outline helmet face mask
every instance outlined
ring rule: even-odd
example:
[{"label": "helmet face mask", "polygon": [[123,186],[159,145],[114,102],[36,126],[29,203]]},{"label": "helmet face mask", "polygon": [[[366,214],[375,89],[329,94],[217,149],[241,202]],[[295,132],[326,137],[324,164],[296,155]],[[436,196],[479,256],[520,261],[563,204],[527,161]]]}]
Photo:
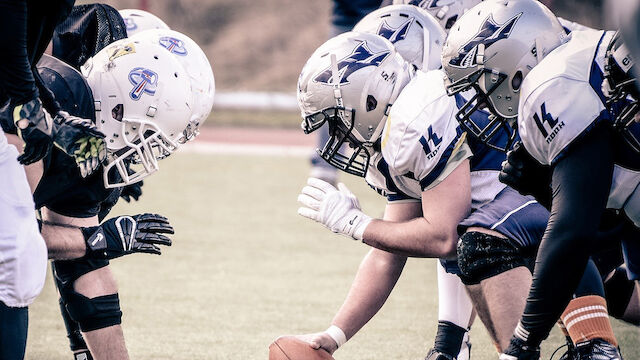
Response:
[{"label": "helmet face mask", "polygon": [[[495,73],[485,68],[481,68],[454,83],[447,83],[447,91],[450,97],[470,90],[473,94],[459,109],[456,115],[456,119],[463,129],[488,146],[499,151],[506,152],[511,148],[517,137],[517,130],[515,126],[515,119],[499,116],[491,100],[491,96],[507,78],[505,74]],[[488,110],[491,114],[487,122],[483,116],[477,116],[479,111]],[[479,80],[489,78],[492,80],[486,81]],[[487,83],[489,83],[489,86],[480,86]]]},{"label": "helmet face mask", "polygon": [[614,109],[615,117],[613,125],[615,129],[619,131],[627,142],[636,152],[640,152],[640,125],[637,121],[638,117],[640,93],[639,94],[634,73],[635,64],[630,53],[619,34],[620,33],[616,33],[608,46],[605,61],[604,72],[603,91],[607,98],[607,106]]},{"label": "helmet face mask", "polygon": [[[329,134],[329,138],[322,149],[317,149],[318,155],[333,166],[352,175],[364,177],[367,171],[371,154],[367,146],[359,140],[353,135],[355,115],[355,110],[346,111],[333,108],[337,114],[327,119]],[[344,117],[340,115],[341,112],[346,113]]]}]

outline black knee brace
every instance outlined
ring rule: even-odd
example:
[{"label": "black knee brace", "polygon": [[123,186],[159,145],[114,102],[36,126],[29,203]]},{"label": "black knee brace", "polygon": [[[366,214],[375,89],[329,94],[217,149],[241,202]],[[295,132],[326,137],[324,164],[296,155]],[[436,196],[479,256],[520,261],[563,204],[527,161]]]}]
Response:
[{"label": "black knee brace", "polygon": [[[70,319],[77,322],[81,331],[86,332],[120,324],[122,313],[120,309],[118,295],[114,294],[90,298],[76,292],[73,287],[74,281],[83,275],[89,272],[106,266],[109,262],[105,260],[81,259],[69,261],[54,261],[54,275],[59,286],[59,290],[61,298],[61,303],[68,313]],[[71,326],[69,333],[72,351],[74,346],[81,345],[78,341],[74,345],[74,341],[78,338],[71,332],[75,331],[75,327]]]},{"label": "black knee brace", "polygon": [[[622,318],[629,304],[635,289],[635,281],[628,279],[625,267],[618,267],[614,272],[614,273],[609,279],[605,281],[604,286],[608,308],[610,315],[620,320],[627,321]],[[632,323],[635,325],[640,325],[640,323]]]},{"label": "black knee brace", "polygon": [[465,285],[472,285],[477,284],[484,280],[520,266],[526,266],[532,273],[535,260],[535,252],[524,249],[519,246],[508,239],[503,238],[479,232],[468,232],[463,234],[458,243],[457,248],[458,264],[460,268],[460,278]]}]

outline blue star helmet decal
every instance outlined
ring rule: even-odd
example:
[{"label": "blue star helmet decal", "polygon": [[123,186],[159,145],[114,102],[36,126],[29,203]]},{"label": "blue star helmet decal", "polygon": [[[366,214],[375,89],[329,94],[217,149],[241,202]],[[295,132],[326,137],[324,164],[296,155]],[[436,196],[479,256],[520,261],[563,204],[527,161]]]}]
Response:
[{"label": "blue star helmet decal", "polygon": [[[340,85],[349,84],[348,77],[356,71],[369,66],[377,66],[384,61],[391,52],[387,50],[376,53],[373,53],[367,46],[366,41],[362,41],[358,45],[349,55],[339,60],[337,65],[338,69],[338,74],[340,78]],[[330,64],[326,69],[314,78],[314,82],[324,83],[329,85],[333,85],[334,81],[331,66]]]},{"label": "blue star helmet decal", "polygon": [[406,38],[408,31],[415,19],[413,17],[410,18],[397,28],[393,28],[389,25],[384,20],[378,29],[377,34],[389,40],[394,44],[397,42]]},{"label": "blue star helmet decal", "polygon": [[496,42],[500,40],[508,38],[512,31],[516,22],[523,13],[519,13],[507,21],[503,24],[497,24],[491,14],[486,18],[478,33],[458,51],[458,56],[450,60],[449,63],[452,66],[462,68],[472,67],[476,65],[476,56],[478,49],[478,45],[483,44],[486,49]]},{"label": "blue star helmet decal", "polygon": [[[440,4],[439,3],[443,0],[412,0],[407,3],[407,4],[414,5],[422,8],[429,9],[433,9],[438,8],[444,6]],[[448,3],[452,2],[449,0]]]}]

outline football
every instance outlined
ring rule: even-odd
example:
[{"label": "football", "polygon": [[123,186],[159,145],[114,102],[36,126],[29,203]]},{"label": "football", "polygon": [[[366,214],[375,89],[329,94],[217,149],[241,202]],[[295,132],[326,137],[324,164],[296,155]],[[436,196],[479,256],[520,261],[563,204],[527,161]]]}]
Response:
[{"label": "football", "polygon": [[311,347],[308,343],[293,336],[281,336],[272,343],[269,347],[269,360],[335,360],[329,353],[322,349],[316,350]]}]

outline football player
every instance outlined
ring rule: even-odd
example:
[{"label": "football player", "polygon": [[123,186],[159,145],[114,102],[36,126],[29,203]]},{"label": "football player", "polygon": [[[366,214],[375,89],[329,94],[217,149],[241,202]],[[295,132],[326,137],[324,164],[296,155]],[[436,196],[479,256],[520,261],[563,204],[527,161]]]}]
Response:
[{"label": "football player", "polygon": [[[390,200],[384,220],[374,220],[361,212],[352,194],[341,185],[339,190],[316,179],[310,179],[299,199],[304,205],[298,213],[322,223],[333,231],[350,236],[375,248],[363,264],[369,263],[372,269],[361,267],[348,298],[328,331],[334,340],[325,333],[315,335],[315,345],[334,351],[337,343],[351,336],[368,321],[382,305],[399,276],[407,256],[454,258],[459,235],[463,254],[459,260],[462,279],[488,304],[480,315],[499,348],[504,349],[516,324],[514,317],[521,313],[530,279],[531,260],[549,215],[533,198],[522,196],[500,183],[497,177],[504,155],[477,142],[468,141],[453,116],[458,108],[457,101],[446,96],[441,71],[413,73],[397,63],[397,55],[378,39],[367,34],[352,33],[331,40],[317,50],[303,69],[299,82],[299,101],[304,117],[303,126],[308,133],[327,123],[331,130],[331,139],[319,153],[331,164],[347,172],[362,176]],[[429,358],[455,358],[458,348],[448,345],[446,351],[430,352]],[[453,333],[464,333],[468,319],[458,312],[458,324],[450,324]],[[375,271],[374,254],[386,268],[383,277]],[[450,271],[455,272],[457,267],[454,261],[447,264]],[[506,283],[511,286],[494,286]]]},{"label": "football player", "polygon": [[0,121],[3,131],[0,141],[2,192],[0,203],[3,221],[0,225],[0,245],[3,258],[0,283],[0,358],[19,359],[23,358],[26,342],[28,318],[27,306],[33,301],[42,288],[46,266],[43,242],[38,232],[32,210],[32,200],[28,193],[23,170],[12,157],[16,154],[14,148],[8,145],[4,132],[17,131],[26,144],[25,152],[17,159],[24,164],[32,163],[44,157],[54,144],[72,157],[85,176],[94,171],[105,155],[103,137],[87,120],[69,117],[56,106],[54,100],[33,68],[45,49],[55,27],[68,13],[73,2],[68,0],[41,2],[23,0],[19,1],[5,1],[0,4],[0,28],[3,34],[0,44],[3,48],[4,58],[0,66]]},{"label": "football player", "polygon": [[[443,51],[443,65],[448,77],[450,95],[473,89],[477,95],[466,104],[456,116],[468,133],[496,148],[509,149],[511,141],[496,145],[495,133],[510,132],[509,139],[515,140],[517,135],[513,127],[516,120],[523,145],[512,152],[501,178],[525,193],[533,193],[550,206],[551,216],[537,256],[534,278],[524,312],[507,349],[500,359],[539,359],[539,345],[559,317],[577,346],[578,358],[620,359],[609,320],[605,300],[596,296],[590,299],[598,304],[587,305],[582,298],[571,299],[590,255],[595,254],[599,231],[609,217],[605,209],[614,209],[638,224],[636,204],[640,199],[635,196],[638,162],[628,155],[631,150],[622,133],[611,126],[618,113],[627,107],[628,98],[610,99],[602,92],[604,72],[610,59],[607,49],[615,48],[617,43],[612,32],[589,30],[573,32],[568,36],[554,15],[540,3],[530,0],[486,0],[460,19],[450,34]],[[628,306],[638,295],[631,280],[637,278],[637,229],[631,225],[630,233],[622,237],[628,273],[616,271],[613,276],[619,284],[611,312],[633,317],[638,315],[628,313]],[[486,107],[493,115],[491,122],[480,124],[473,120],[473,114]],[[527,170],[526,186],[510,181],[509,176]]]},{"label": "football player", "polygon": [[[180,143],[193,136],[192,119],[192,92],[190,80],[181,63],[172,56],[161,56],[170,52],[160,44],[124,39],[104,49],[91,59],[82,70],[87,74],[88,84],[71,68],[52,58],[48,58],[41,69],[60,91],[75,89],[64,99],[70,108],[79,109],[95,116],[104,132],[108,134],[109,156],[103,172],[82,182],[68,183],[61,187],[62,179],[73,178],[73,173],[47,166],[35,191],[36,204],[43,207],[43,233],[48,243],[51,257],[58,259],[70,259],[85,255],[81,260],[55,262],[54,269],[61,296],[61,304],[73,321],[65,322],[71,327],[69,337],[77,358],[128,358],[119,324],[121,315],[115,282],[108,267],[108,259],[134,252],[160,253],[154,244],[169,245],[169,240],[162,234],[173,232],[164,217],[148,214],[110,219],[97,226],[97,215],[105,199],[118,195],[118,187],[140,180],[158,170],[158,161],[173,152]],[[73,327],[76,321],[79,325],[87,344]],[[87,254],[78,241],[78,235],[83,235]],[[109,243],[123,233],[126,237],[119,242]],[[112,248],[116,243],[126,244],[126,248]],[[141,91],[134,92],[141,84],[145,85]],[[131,78],[141,83],[131,84]]]}]

